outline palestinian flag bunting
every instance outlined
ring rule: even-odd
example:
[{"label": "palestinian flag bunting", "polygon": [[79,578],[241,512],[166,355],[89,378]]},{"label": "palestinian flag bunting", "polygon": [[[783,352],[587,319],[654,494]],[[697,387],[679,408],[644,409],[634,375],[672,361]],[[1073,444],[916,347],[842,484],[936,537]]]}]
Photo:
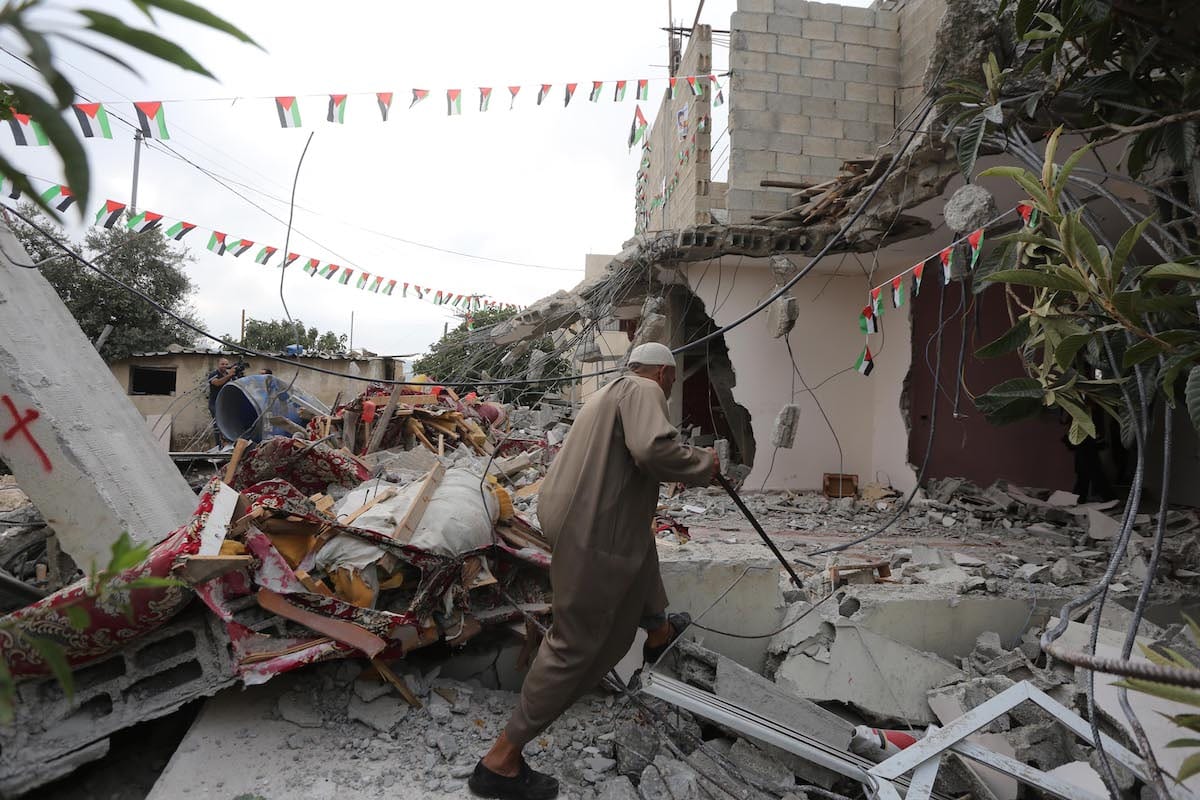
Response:
[{"label": "palestinian flag bunting", "polygon": [[591,90],[589,94],[589,102],[599,102],[603,86],[603,81],[593,81]]},{"label": "palestinian flag bunting", "polygon": [[640,109],[640,104],[635,107],[635,112],[630,131],[628,141],[628,148],[631,150],[633,146],[644,138],[647,130],[647,121]]},{"label": "palestinian flag bunting", "polygon": [[254,242],[246,239],[240,239],[232,246],[233,256],[238,257],[245,253],[253,247]]},{"label": "palestinian flag bunting", "polygon": [[870,291],[871,300],[871,304],[876,317],[882,317],[884,313],[884,306],[882,298],[882,287],[875,287]]},{"label": "palestinian flag bunting", "polygon": [[278,117],[281,127],[286,128],[300,128],[302,124],[298,102],[296,97],[292,96],[277,96],[275,100]]},{"label": "palestinian flag bunting", "polygon": [[521,86],[507,86],[510,93],[510,110],[512,110],[514,106],[516,98],[520,91]]},{"label": "palestinian flag bunting", "polygon": [[624,100],[627,86],[627,81],[623,80],[616,81],[614,93],[614,102],[621,102]]},{"label": "palestinian flag bunting", "polygon": [[281,266],[285,268],[292,265],[294,263],[300,258],[300,254],[289,252],[283,261]]},{"label": "palestinian flag bunting", "polygon": [[723,90],[716,76],[714,75],[709,75],[709,80],[715,93],[712,103],[713,107],[721,107],[724,103]]},{"label": "palestinian flag bunting", "polygon": [[119,220],[127,205],[115,201],[107,200],[105,206],[98,211],[95,218],[95,224],[111,229]]},{"label": "palestinian flag bunting", "polygon": [[144,137],[165,140],[170,138],[165,119],[165,114],[162,102],[134,102],[141,132]]},{"label": "palestinian flag bunting", "polygon": [[1022,202],[1017,204],[1016,209],[1027,227],[1036,227],[1038,219],[1037,209],[1030,204]]},{"label": "palestinian flag bunting", "polygon": [[265,266],[277,251],[277,248],[270,246],[263,246],[255,258],[255,263]]},{"label": "palestinian flag bunting", "polygon": [[208,242],[207,249],[219,255],[224,255],[226,248],[226,241],[227,235],[221,232],[213,231]]},{"label": "palestinian flag bunting", "polygon": [[871,305],[866,305],[860,314],[859,325],[861,333],[868,334],[880,333],[879,321]]},{"label": "palestinian flag bunting", "polygon": [[341,273],[339,277],[339,283],[343,285],[347,285],[349,281],[354,272],[354,270],[350,268],[343,268]]},{"label": "palestinian flag bunting", "polygon": [[317,274],[320,263],[318,259],[312,259],[310,258],[303,267],[303,271],[312,277]]},{"label": "palestinian flag bunting", "polygon": [[330,94],[329,98],[327,116],[327,121],[333,123],[340,124],[344,124],[347,98],[346,94]]},{"label": "palestinian flag bunting", "polygon": [[479,87],[479,111],[484,112],[488,111],[492,93],[492,89],[489,87]]},{"label": "palestinian flag bunting", "polygon": [[74,104],[72,107],[84,138],[98,138],[113,139],[107,112],[101,103]]},{"label": "palestinian flag bunting", "polygon": [[412,91],[412,99],[409,108],[411,108],[420,102],[426,99],[429,94],[429,90],[421,89],[414,89]]},{"label": "palestinian flag bunting", "polygon": [[564,99],[564,107],[568,106],[573,96],[578,84],[576,83],[568,83],[566,85]]},{"label": "palestinian flag bunting", "polygon": [[942,250],[939,254],[939,258],[942,265],[944,282],[945,286],[950,283],[953,264],[953,245]]},{"label": "palestinian flag bunting", "polygon": [[393,279],[390,279],[385,287],[384,286],[383,293],[386,295],[391,295],[397,283],[397,281]]},{"label": "palestinian flag bunting", "polygon": [[75,198],[68,187],[60,185],[52,185],[41,194],[41,199],[47,204],[59,211],[66,211],[75,202]]},{"label": "palestinian flag bunting", "polygon": [[462,111],[461,100],[461,90],[457,89],[448,89],[446,94],[447,104],[447,115],[461,115]]},{"label": "palestinian flag bunting", "polygon": [[925,263],[921,262],[912,268],[913,282],[912,296],[915,298],[919,295]]},{"label": "palestinian flag bunting", "polygon": [[702,96],[704,92],[704,88],[700,78],[694,76],[690,76],[686,78],[689,88],[694,96]]},{"label": "palestinian flag bunting", "polygon": [[339,264],[325,263],[320,269],[318,274],[322,277],[329,279],[340,270]]},{"label": "palestinian flag bunting", "polygon": [[383,122],[387,122],[393,99],[393,93],[389,92],[376,93],[377,102]]},{"label": "palestinian flag bunting", "polygon": [[891,280],[892,294],[892,299],[893,307],[898,309],[904,305],[905,295],[903,275],[897,275]]},{"label": "palestinian flag bunting", "polygon": [[27,115],[14,112],[8,122],[13,134],[14,141],[16,146],[47,146],[49,143],[42,126]]},{"label": "palestinian flag bunting", "polygon": [[366,272],[360,272],[358,279],[356,283],[356,289],[365,289],[370,279],[370,273]]},{"label": "palestinian flag bunting", "polygon": [[971,250],[970,268],[974,269],[978,261],[984,239],[984,229],[980,228],[968,235],[967,240]]},{"label": "palestinian flag bunting", "polygon": [[383,276],[376,275],[372,284],[369,288],[369,291],[376,293],[378,293],[382,285],[383,280]]},{"label": "palestinian flag bunting", "polygon": [[551,84],[542,84],[539,89],[536,103],[540,106],[548,95],[549,91],[551,88]]},{"label": "palestinian flag bunting", "polygon": [[194,224],[183,221],[179,221],[166,230],[166,235],[174,240],[179,241],[196,227]]},{"label": "palestinian flag bunting", "polygon": [[640,101],[648,101],[648,79],[639,79],[637,82],[636,99]]},{"label": "palestinian flag bunting", "polygon": [[864,346],[863,350],[855,364],[855,370],[864,376],[869,376],[873,370],[874,362],[868,347]]},{"label": "palestinian flag bunting", "polygon": [[143,211],[130,219],[125,226],[130,230],[137,233],[141,233],[161,226],[163,215],[148,211]]}]

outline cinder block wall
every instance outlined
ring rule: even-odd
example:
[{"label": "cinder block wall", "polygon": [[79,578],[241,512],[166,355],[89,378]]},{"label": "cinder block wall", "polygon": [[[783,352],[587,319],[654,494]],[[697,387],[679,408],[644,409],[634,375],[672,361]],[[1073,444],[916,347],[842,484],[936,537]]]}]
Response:
[{"label": "cinder block wall", "polygon": [[789,191],[761,188],[762,179],[793,181],[826,179],[837,175],[844,160],[875,156],[878,147],[891,138],[896,120],[896,90],[901,85],[899,17],[895,12],[797,0],[740,0],[731,20],[730,67],[732,71],[729,124],[731,155],[726,203],[732,223],[744,223],[787,208]]},{"label": "cinder block wall", "polygon": [[936,30],[946,9],[946,0],[900,0],[893,8],[899,19],[900,47],[900,78],[897,107],[899,118],[903,118],[913,110],[924,95],[923,82],[934,46]]}]

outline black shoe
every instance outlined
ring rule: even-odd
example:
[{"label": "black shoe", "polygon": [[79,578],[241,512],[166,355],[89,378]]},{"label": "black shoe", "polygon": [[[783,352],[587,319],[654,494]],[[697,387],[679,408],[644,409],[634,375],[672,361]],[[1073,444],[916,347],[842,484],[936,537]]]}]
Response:
[{"label": "black shoe", "polygon": [[643,654],[644,662],[652,664],[658,660],[692,622],[691,616],[686,612],[668,614],[667,620],[672,630],[671,636],[665,643],[657,647],[643,646]]},{"label": "black shoe", "polygon": [[501,800],[551,800],[558,796],[559,786],[558,781],[550,775],[533,770],[523,759],[517,776],[509,777],[497,774],[485,767],[481,760],[476,766],[468,782],[471,792],[477,796],[485,798],[497,798]]}]

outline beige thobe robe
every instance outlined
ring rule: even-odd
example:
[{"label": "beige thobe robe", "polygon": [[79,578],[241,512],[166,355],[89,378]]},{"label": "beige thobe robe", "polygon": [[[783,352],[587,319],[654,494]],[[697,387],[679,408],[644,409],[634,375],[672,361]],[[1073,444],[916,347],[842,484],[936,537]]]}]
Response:
[{"label": "beige thobe robe", "polygon": [[667,415],[666,399],[660,387],[649,379],[627,374],[600,390],[585,403],[539,492],[538,517],[552,546],[553,622],[524,681],[520,699],[505,730],[510,740],[523,747],[583,694],[592,688],[629,651],[642,615],[663,612],[667,604],[651,529],[661,481],[678,481],[693,485],[706,485],[711,477],[712,455],[706,451],[679,444]]}]

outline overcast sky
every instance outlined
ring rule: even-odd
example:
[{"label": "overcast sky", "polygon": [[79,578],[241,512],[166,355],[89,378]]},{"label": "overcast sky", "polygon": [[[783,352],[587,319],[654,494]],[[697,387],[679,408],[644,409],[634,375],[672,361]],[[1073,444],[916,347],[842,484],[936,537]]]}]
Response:
[{"label": "overcast sky", "polygon": [[[485,294],[497,300],[524,304],[580,281],[585,253],[614,253],[633,232],[633,188],[639,155],[625,149],[635,103],[632,83],[623,103],[612,102],[612,80],[665,77],[667,4],[658,0],[614,0],[598,5],[544,1],[435,3],[359,2],[333,5],[305,0],[210,1],[205,6],[245,30],[266,52],[192,24],[161,18],[161,33],[182,44],[217,77],[216,82],[122,52],[140,70],[140,79],[72,44],[61,45],[61,66],[83,96],[106,103],[123,118],[135,119],[131,101],[163,100],[173,149],[231,184],[239,196],[152,142],[142,149],[138,207],[283,249],[287,208],[292,175],[308,134],[315,133],[300,175],[291,251],[418,285]],[[376,295],[288,269],[283,291],[289,310],[306,324],[348,333],[354,311],[354,344],[383,354],[421,352],[456,320],[450,312],[423,301]],[[283,318],[278,269],[253,264],[254,250],[238,259],[205,251],[209,233],[202,229],[184,240],[196,260],[186,268],[197,289],[193,304],[212,332],[237,334],[242,309],[252,318]],[[113,119],[114,141],[86,140],[94,180],[88,222],[106,198],[129,202],[133,156],[132,131]],[[60,167],[46,148],[14,148],[8,131],[0,131],[0,146],[33,176],[61,181]],[[301,95],[302,129],[280,129],[272,96]],[[700,21],[726,30],[737,0],[706,1]],[[327,124],[325,96],[350,92],[344,126]],[[89,2],[142,28],[149,23],[129,2]],[[452,250],[554,269],[502,264],[438,252],[389,238],[397,237]],[[29,81],[30,70],[0,53],[0,79]],[[374,97],[352,95],[382,91],[395,93],[390,120],[382,123]],[[447,88],[463,89],[463,116],[446,116]],[[697,5],[674,0],[675,22],[690,25]],[[641,110],[652,122],[663,87],[660,81]],[[477,112],[479,86],[494,87],[489,112]],[[592,79],[606,81],[602,103],[587,102]],[[714,47],[714,72],[726,71],[729,50]],[[567,81],[580,84],[570,107],[563,109],[562,92]],[[409,111],[412,88],[430,89],[430,98]],[[546,104],[534,104],[539,83],[554,84]],[[508,110],[508,85],[522,85],[514,110]],[[56,14],[46,24],[79,24],[71,15]],[[725,129],[724,116],[715,119],[715,134]]]}]

